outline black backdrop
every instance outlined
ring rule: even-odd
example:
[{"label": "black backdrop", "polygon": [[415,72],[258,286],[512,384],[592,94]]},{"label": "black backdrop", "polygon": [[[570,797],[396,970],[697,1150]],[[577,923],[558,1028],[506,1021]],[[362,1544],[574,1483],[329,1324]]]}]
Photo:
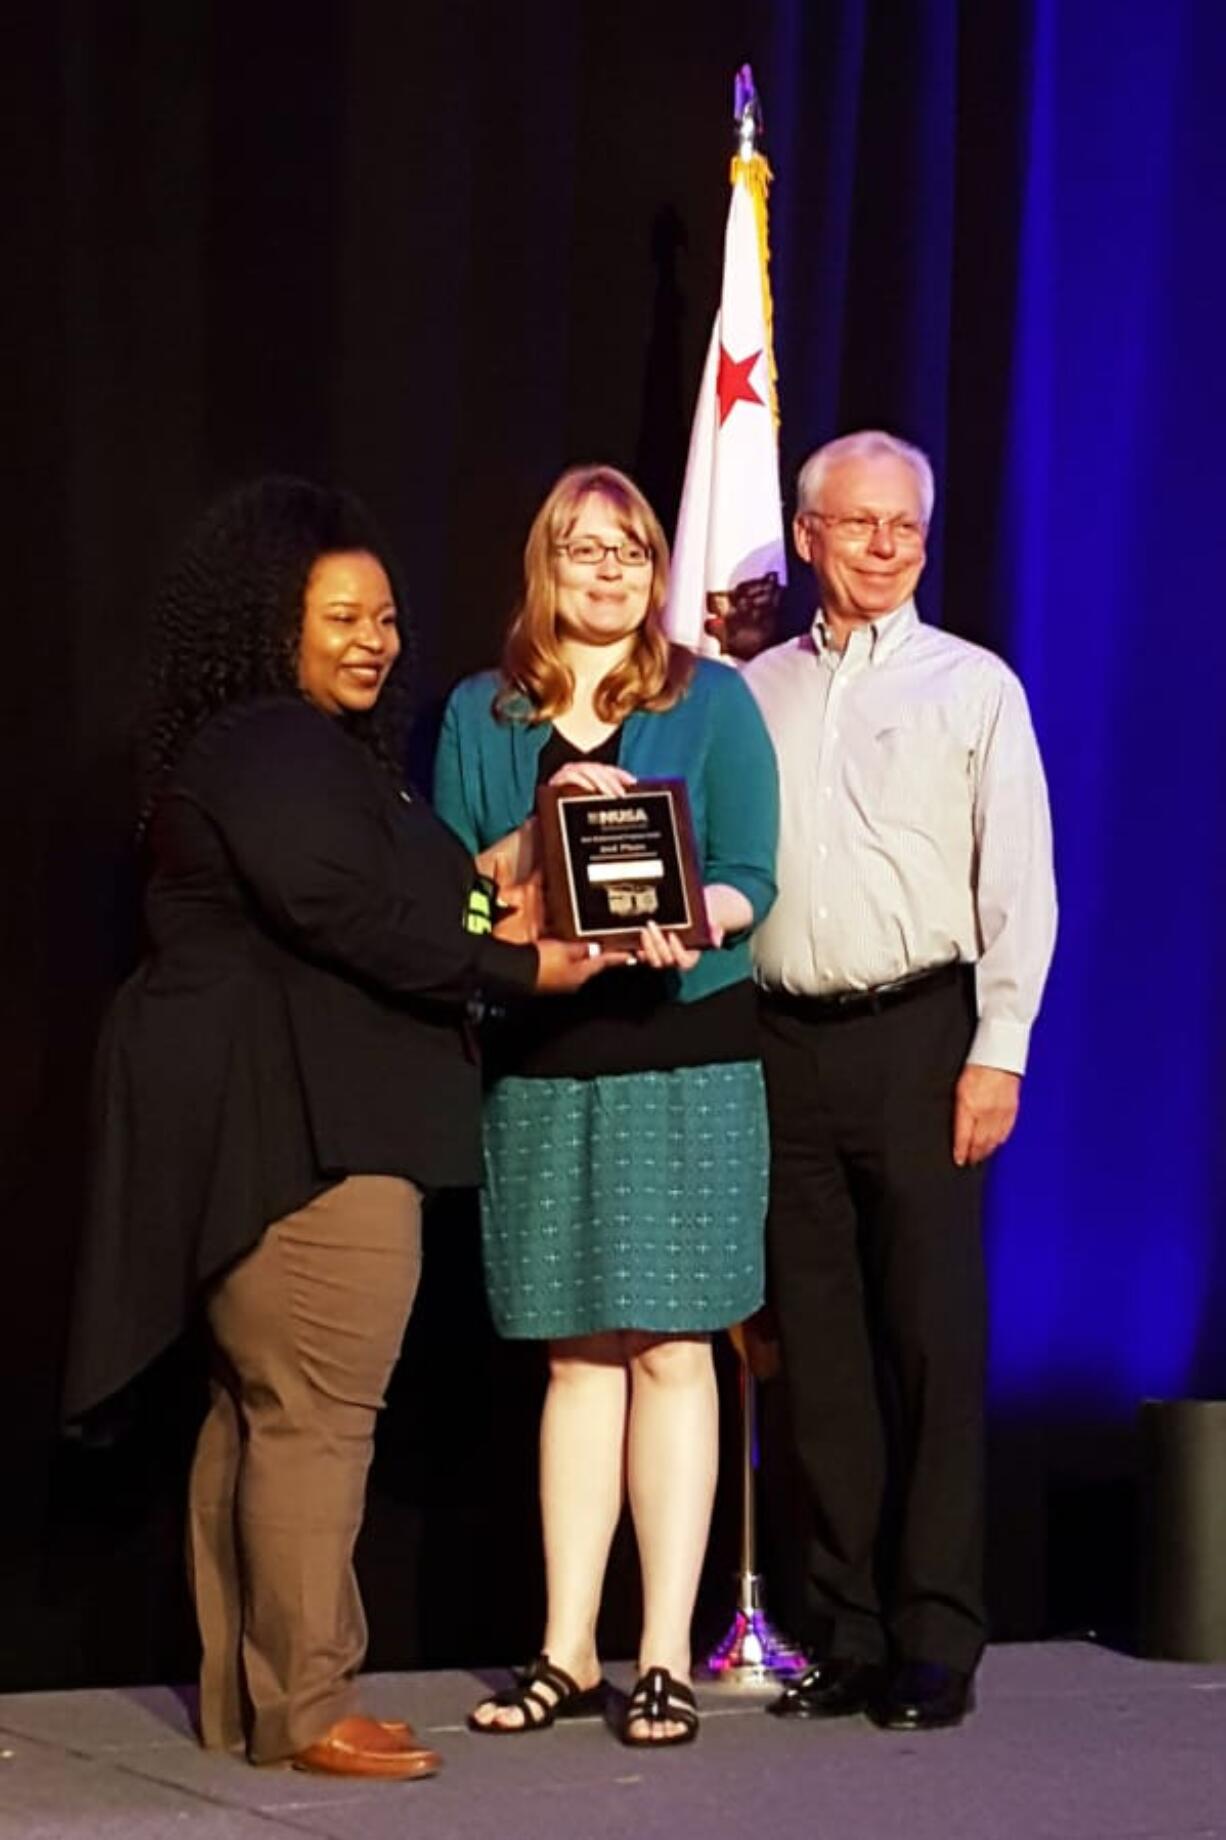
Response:
[{"label": "black backdrop", "polygon": [[[101,1009],[135,951],[128,743],[151,579],[202,502],[228,481],[272,466],[345,482],[371,501],[403,556],[419,626],[425,702],[493,654],[530,511],[563,463],[602,456],[635,471],[671,523],[721,260],[732,69],[751,57],[768,107],[785,471],[838,428],[881,422],[926,443],[944,483],[928,599],[955,629],[996,642],[991,613],[1029,82],[1029,6],[815,0],[762,8],[727,0],[619,0],[619,5],[273,0],[45,0],[5,16],[20,185],[7,229],[14,445],[28,478],[5,632],[3,1058],[4,1398],[4,1678],[8,1686],[183,1675],[192,1645],[178,1568],[179,1499],[197,1392],[190,1350],[158,1371],[126,1433],[107,1449],[62,1445],[53,1436],[59,1362],[82,1191],[88,1063]],[[452,1205],[431,1224],[427,1281],[383,1433],[363,1554],[376,1664],[502,1659],[529,1652],[540,1608],[531,1441],[540,1374],[532,1353],[498,1348],[483,1315],[469,1206]],[[1067,1613],[1044,1600],[1035,1517],[997,1514],[998,1625],[1033,1634]],[[726,1615],[734,1528],[722,1507],[703,1602],[707,1633]],[[777,1602],[790,1591],[785,1476],[771,1489],[768,1535]],[[634,1587],[623,1553],[610,1598],[610,1643],[632,1640]]]}]

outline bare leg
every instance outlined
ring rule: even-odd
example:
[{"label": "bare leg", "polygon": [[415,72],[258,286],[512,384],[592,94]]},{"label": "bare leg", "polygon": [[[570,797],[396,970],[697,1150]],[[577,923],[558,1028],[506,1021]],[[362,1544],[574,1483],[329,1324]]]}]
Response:
[{"label": "bare leg", "polygon": [[[541,1425],[541,1501],[547,1585],[547,1617],[543,1648],[552,1662],[572,1676],[581,1688],[594,1686],[601,1677],[596,1647],[596,1622],[609,1551],[621,1510],[628,1379],[621,1336],[612,1334],[559,1340],[550,1344],[550,1377]],[[480,1723],[516,1729],[526,1722],[519,1708],[497,1708],[487,1700],[477,1707],[473,1717]]]},{"label": "bare leg", "polygon": [[[710,1343],[707,1337],[660,1338],[637,1335],[629,1338],[631,1394],[627,1459],[627,1481],[643,1576],[644,1622],[639,1659],[640,1673],[652,1666],[664,1667],[679,1680],[689,1682],[691,1660],[690,1639],[694,1604],[709,1533],[718,1462],[718,1402]],[[652,1737],[673,1736],[680,1728],[671,1720],[650,1725]]]}]

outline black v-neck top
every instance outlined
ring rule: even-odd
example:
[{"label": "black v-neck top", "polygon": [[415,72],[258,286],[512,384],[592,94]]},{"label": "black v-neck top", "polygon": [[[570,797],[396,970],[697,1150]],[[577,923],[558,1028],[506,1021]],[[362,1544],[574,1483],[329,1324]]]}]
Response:
[{"label": "black v-neck top", "polygon": [[622,730],[620,724],[605,740],[586,751],[567,739],[555,726],[541,752],[538,762],[537,785],[546,784],[562,767],[578,762],[618,765]]}]

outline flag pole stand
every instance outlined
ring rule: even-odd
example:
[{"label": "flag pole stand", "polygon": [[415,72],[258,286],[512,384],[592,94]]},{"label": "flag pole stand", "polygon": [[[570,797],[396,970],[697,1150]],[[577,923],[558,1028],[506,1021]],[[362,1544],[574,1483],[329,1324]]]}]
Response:
[{"label": "flag pole stand", "polygon": [[807,1659],[776,1632],[765,1612],[761,1577],[756,1568],[757,1385],[746,1358],[740,1358],[742,1492],[741,1543],[737,1604],[731,1627],[703,1663],[700,1673],[705,1682],[735,1691],[750,1692],[775,1689],[779,1681],[804,1670]]}]

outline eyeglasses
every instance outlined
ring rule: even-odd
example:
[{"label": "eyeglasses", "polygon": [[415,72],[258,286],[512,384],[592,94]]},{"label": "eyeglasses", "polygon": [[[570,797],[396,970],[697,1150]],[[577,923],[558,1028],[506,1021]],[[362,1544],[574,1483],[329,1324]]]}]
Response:
[{"label": "eyeglasses", "polygon": [[801,515],[806,519],[817,520],[829,527],[839,539],[851,544],[867,544],[880,531],[886,532],[900,548],[918,547],[924,541],[925,527],[920,521],[908,516],[872,516],[865,514],[841,515],[823,513],[819,511],[806,511]]},{"label": "eyeglasses", "polygon": [[616,543],[604,543],[594,538],[584,537],[571,541],[558,543],[556,547],[559,552],[567,555],[570,561],[581,566],[600,566],[609,555],[614,555],[621,566],[630,568],[641,567],[653,561],[652,551],[635,538],[624,538]]}]

